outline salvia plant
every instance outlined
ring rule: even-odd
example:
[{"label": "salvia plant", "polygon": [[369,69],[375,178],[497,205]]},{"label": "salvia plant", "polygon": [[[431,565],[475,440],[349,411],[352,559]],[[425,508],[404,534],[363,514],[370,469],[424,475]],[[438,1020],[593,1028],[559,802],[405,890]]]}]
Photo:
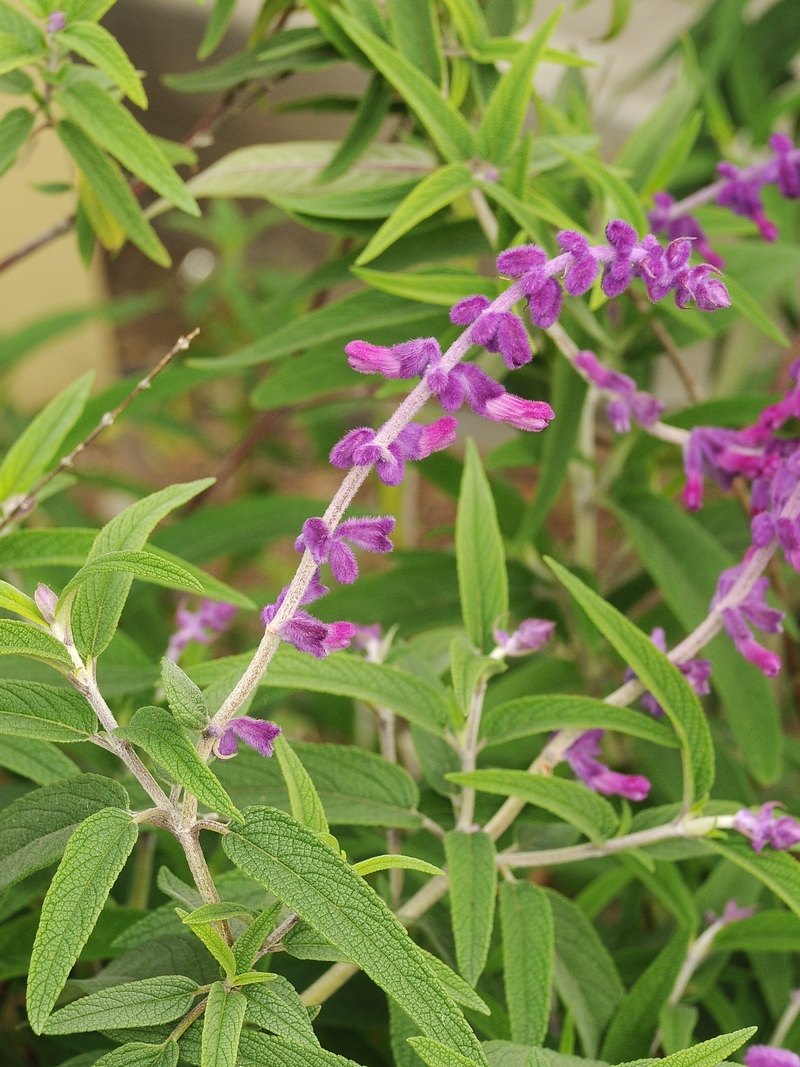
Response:
[{"label": "salvia plant", "polygon": [[[672,63],[674,88],[610,159],[596,132],[582,56],[552,44],[562,11],[540,18],[524,0],[265,0],[243,51],[206,64],[229,30],[234,0],[214,0],[195,72],[165,76],[172,91],[221,95],[181,145],[152,137],[124,102],[147,107],[142,78],[102,20],[108,0],[0,2],[0,90],[15,97],[0,123],[0,171],[50,129],[74,162],[74,183],[40,187],[74,201],[64,219],[5,258],[1,271],[72,230],[84,259],[131,244],[165,268],[172,231],[189,233],[214,250],[216,266],[180,295],[188,331],[143,379],[91,396],[91,375],[76,380],[31,419],[4,402],[0,503],[0,1056],[3,1064],[49,1067],[571,1067],[662,1062],[668,1067],[713,1067],[738,1056],[749,1067],[800,1067],[800,872],[800,773],[797,591],[800,566],[800,236],[796,0],[748,8],[739,0],[716,0],[657,65]],[[363,96],[296,96],[282,110],[351,113],[343,140],[250,145],[202,166],[216,129],[288,76],[349,62],[368,78]],[[151,490],[114,470],[101,476],[76,461],[101,437],[131,443],[158,433],[199,450],[210,476]],[[258,266],[252,248],[288,221],[330,236],[329,259],[306,275]],[[2,370],[95,311],[55,315],[0,338]],[[176,295],[166,290],[100,310],[119,322]],[[96,496],[111,484],[129,500],[102,526]],[[557,90],[542,95],[534,82],[539,65],[561,68]],[[608,38],[625,28],[630,2],[613,0]],[[236,199],[267,199],[270,207],[245,215]],[[201,437],[234,441],[227,455]],[[665,387],[667,366],[683,393]]]}]

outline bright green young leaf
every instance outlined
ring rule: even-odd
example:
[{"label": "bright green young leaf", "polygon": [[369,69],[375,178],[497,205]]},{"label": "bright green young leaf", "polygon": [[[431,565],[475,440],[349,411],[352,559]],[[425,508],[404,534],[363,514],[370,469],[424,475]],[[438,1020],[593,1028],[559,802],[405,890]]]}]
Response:
[{"label": "bright green young leaf", "polygon": [[98,724],[92,709],[82,697],[71,689],[59,688],[41,683],[6,680],[0,680],[0,734],[11,735],[55,742],[74,742],[85,741],[97,730]]},{"label": "bright green young leaf", "polygon": [[20,107],[8,111],[0,121],[0,176],[6,173],[13,164],[22,145],[27,141],[34,124],[34,114],[26,108]]},{"label": "bright green young leaf", "polygon": [[224,37],[234,13],[236,0],[216,0],[202,41],[197,54],[198,59],[204,60],[214,52]]},{"label": "bright green young leaf", "polygon": [[659,1061],[659,1067],[708,1067],[715,1067],[729,1057],[756,1033],[757,1027],[750,1026],[703,1042],[690,1048],[682,1050],[664,1058]]},{"label": "bright green young leaf", "polygon": [[0,766],[12,771],[16,775],[30,780],[41,786],[46,786],[81,774],[76,764],[51,742],[19,736],[0,736]]},{"label": "bright green young leaf", "polygon": [[339,9],[332,9],[331,13],[350,38],[369,58],[374,65],[403,97],[419,119],[444,157],[451,162],[468,160],[474,152],[474,136],[464,116],[445,99],[436,85],[405,57]]},{"label": "bright green young leaf", "polygon": [[43,661],[61,671],[70,670],[75,666],[63,645],[51,634],[27,622],[12,620],[0,620],[0,655],[22,655]]},{"label": "bright green young leaf", "polygon": [[459,971],[470,987],[476,985],[486,965],[494,920],[497,881],[496,854],[493,841],[487,834],[452,831],[446,835],[444,843],[450,881],[449,887],[452,922]]},{"label": "bright green young leaf", "polygon": [[329,834],[329,827],[322,804],[313,781],[297,755],[281,733],[275,740],[274,749],[289,795],[292,814],[296,820],[306,826],[316,834]]},{"label": "bright green young leaf", "polygon": [[[199,923],[190,925],[190,930],[205,946],[220,965],[225,973],[227,979],[230,983],[236,973],[236,961],[231,948],[216,928],[209,923]],[[183,923],[189,914],[179,907],[174,910]]]},{"label": "bright green young leaf", "polygon": [[70,120],[77,124],[97,143],[118,159],[120,163],[176,206],[191,215],[200,215],[197,204],[158,147],[126,108],[117,102],[95,83],[87,80],[80,80],[72,83],[59,92],[59,99]]},{"label": "bright green young leaf", "polygon": [[331,181],[343,174],[358,160],[379,132],[388,113],[391,96],[391,87],[380,74],[375,73],[359,103],[350,130],[320,177],[321,183]]},{"label": "bright green young leaf", "polygon": [[485,1015],[492,1013],[486,1004],[470,985],[446,964],[436,956],[420,948],[419,950],[428,965],[448,995],[457,1003]]},{"label": "bright green young leaf", "polygon": [[27,992],[28,1017],[35,1034],[41,1032],[74,964],[93,929],[110,891],[132,850],[138,835],[138,828],[128,813],[117,808],[107,808],[90,815],[73,833],[45,898],[32,953]]},{"label": "bright green young leaf", "polygon": [[438,30],[438,21],[432,0],[388,0],[387,5],[390,21],[392,38],[397,49],[412,63],[437,85],[442,83],[442,62],[440,36]]},{"label": "bright green young leaf", "polygon": [[649,228],[646,216],[638,197],[628,182],[617,175],[598,159],[586,154],[574,153],[562,143],[559,151],[588,181],[596,184],[610,197],[623,217],[633,225],[640,237],[647,233]]},{"label": "bright green young leaf", "polygon": [[432,270],[389,272],[353,267],[352,273],[372,287],[405,299],[449,307],[466,297],[481,292],[492,300],[499,294],[496,280],[486,278],[468,270],[451,269],[438,271]]},{"label": "bright green young leaf", "polygon": [[89,21],[76,21],[71,23],[57,35],[57,39],[110,77],[123,93],[142,109],[147,107],[147,98],[139,76],[130,60],[117,41],[104,27]]},{"label": "bright green young leaf", "polygon": [[58,136],[84,176],[107,209],[125,231],[132,242],[155,262],[164,267],[170,266],[171,261],[169,255],[150,224],[146,220],[136,199],[114,163],[100,150],[78,125],[68,121],[61,121],[57,127]]},{"label": "bright green young leaf", "polygon": [[33,420],[7,453],[0,468],[0,500],[5,500],[13,494],[29,492],[47,468],[66,436],[80,417],[86,403],[94,376],[93,372],[89,372],[71,384],[54,398]]},{"label": "bright green young leaf", "polygon": [[452,683],[458,706],[465,717],[468,713],[474,693],[478,692],[483,680],[494,674],[501,672],[506,668],[502,661],[478,654],[470,641],[461,633],[450,642],[450,667]]},{"label": "bright green young leaf", "polygon": [[151,552],[130,550],[104,553],[90,560],[65,586],[59,599],[59,611],[62,604],[67,604],[83,583],[97,576],[112,574],[123,574],[169,588],[174,588],[197,594],[204,592],[202,583],[184,568]]},{"label": "bright green young leaf", "polygon": [[235,1067],[241,1032],[245,1017],[246,1003],[244,994],[234,990],[227,990],[220,981],[212,986],[204,1014],[201,1057],[201,1067]]},{"label": "bright green young leaf", "polygon": [[456,553],[462,614],[467,631],[478,649],[485,650],[491,648],[493,627],[508,613],[508,583],[503,545],[493,497],[474,440],[468,439],[456,521]]},{"label": "bright green young leaf", "polygon": [[353,868],[362,878],[378,871],[393,869],[403,869],[416,871],[433,876],[443,876],[444,872],[439,868],[428,862],[415,857],[399,854],[383,854],[353,864]]},{"label": "bright green young leaf", "polygon": [[314,1031],[308,1011],[294,988],[288,980],[282,976],[276,976],[274,981],[266,985],[248,986],[245,990],[247,1018],[282,1038],[308,1048],[319,1048],[319,1042]]},{"label": "bright green young leaf", "polygon": [[233,863],[267,888],[356,963],[400,1005],[422,1028],[485,1066],[482,1050],[461,1014],[423,962],[405,930],[365,881],[331,848],[285,813],[267,808],[251,808],[244,811],[245,827],[233,830],[223,838],[223,848]]},{"label": "bright green young leaf", "polygon": [[203,924],[220,922],[233,918],[252,918],[252,910],[239,904],[221,901],[204,905],[186,914],[182,921],[186,925],[192,927]]},{"label": "bright green young leaf", "polygon": [[443,166],[421,180],[383,224],[356,260],[356,265],[363,265],[374,259],[420,222],[452,203],[472,188],[474,180],[469,168],[462,163],[451,163]]},{"label": "bright green young leaf", "polygon": [[700,133],[703,123],[703,112],[698,109],[692,113],[687,122],[678,129],[664,150],[660,151],[657,160],[652,169],[642,190],[642,196],[647,197],[668,187],[689,157]]},{"label": "bright green young leaf", "polygon": [[479,181],[478,185],[488,198],[494,200],[511,215],[521,228],[534,237],[539,233],[540,219],[559,229],[569,229],[583,232],[583,228],[553,202],[534,190],[528,190],[524,201],[515,196],[499,183]]},{"label": "bright green young leaf", "polygon": [[209,711],[201,691],[177,664],[165,657],[161,661],[161,675],[163,687],[170,710],[180,724],[190,729],[204,729],[209,717]]},{"label": "bright green young leaf", "polygon": [[659,1013],[671,994],[679,971],[685,959],[691,936],[690,930],[679,930],[637,980],[622,1000],[610,1024],[603,1043],[601,1054],[604,1060],[613,1063],[647,1057],[658,1026]]},{"label": "bright green young leaf", "polygon": [[211,810],[230,818],[239,819],[239,813],[213,772],[202,760],[183,729],[167,710],[156,707],[145,707],[138,710],[127,727],[120,727],[116,732],[118,736],[145,750],[170,776]]},{"label": "bright green young leaf", "polygon": [[0,34],[14,36],[30,51],[45,51],[45,40],[41,30],[17,9],[3,0],[0,4]]},{"label": "bright green young leaf", "polygon": [[14,612],[30,622],[34,622],[40,626],[46,625],[44,620],[34,600],[7,582],[0,580],[0,609]]},{"label": "bright green young leaf", "polygon": [[525,771],[494,769],[483,769],[471,772],[458,772],[447,774],[447,779],[459,785],[502,796],[515,796],[543,809],[570,823],[592,840],[598,841],[606,839],[615,833],[618,825],[618,819],[611,804],[598,794],[586,788],[583,784],[560,778],[532,775]]},{"label": "bright green young leaf", "polygon": [[684,802],[688,805],[707,794],[714,780],[714,754],[706,718],[698,699],[682,674],[649,640],[639,628],[563,567],[549,558],[549,566],[624,660],[632,667],[643,684],[656,698],[666,712],[681,742],[684,768]]},{"label": "bright green young leaf", "polygon": [[408,1042],[421,1059],[430,1067],[473,1067],[474,1061],[461,1054],[439,1041],[424,1037],[409,1037]]},{"label": "bright green young leaf", "polygon": [[260,948],[273,929],[281,910],[281,905],[279,901],[270,907],[265,908],[236,940],[232,946],[236,963],[237,971],[246,971],[254,965]]},{"label": "bright green young leaf", "polygon": [[0,31],[0,75],[6,74],[13,71],[38,59],[43,54],[44,48],[30,48],[15,37]]},{"label": "bright green young leaf", "polygon": [[547,1032],[550,1010],[553,973],[554,939],[552,911],[547,897],[543,890],[529,882],[503,883],[499,889],[503,950],[505,991],[509,1014],[512,1040],[530,1046],[540,1046]]},{"label": "bright green young leaf", "polygon": [[445,5],[458,33],[461,42],[469,52],[475,52],[484,42],[488,44],[489,30],[485,16],[476,0],[445,0]]},{"label": "bright green young leaf", "polygon": [[48,1034],[67,1034],[120,1027],[150,1026],[175,1020],[187,1013],[197,993],[197,984],[189,978],[181,976],[161,976],[115,986],[75,1000],[48,1018],[41,1032]]},{"label": "bright green young leaf", "polygon": [[80,823],[93,814],[107,807],[128,808],[128,798],[124,789],[112,779],[92,774],[81,774],[28,792],[0,812],[0,890],[4,890],[34,872],[48,866],[60,858],[70,837]]},{"label": "bright green young leaf", "polygon": [[117,1048],[94,1061],[94,1067],[176,1067],[179,1054],[179,1047],[177,1041],[169,1041],[164,1044],[151,1044],[139,1042],[130,1042]]},{"label": "bright green young leaf", "polygon": [[532,37],[516,55],[510,68],[501,78],[493,92],[483,116],[477,137],[477,151],[481,157],[501,166],[507,163],[519,140],[525,119],[532,90],[532,79],[547,42],[559,22],[563,9],[559,8],[543,23],[538,27]]}]

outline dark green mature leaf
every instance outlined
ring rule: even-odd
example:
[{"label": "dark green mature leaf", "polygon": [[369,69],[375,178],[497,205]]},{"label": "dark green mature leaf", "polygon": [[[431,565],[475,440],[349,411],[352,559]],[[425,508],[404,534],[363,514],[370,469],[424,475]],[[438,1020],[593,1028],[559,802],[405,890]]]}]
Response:
[{"label": "dark green mature leaf", "polygon": [[0,812],[0,890],[4,890],[28,875],[49,865],[59,859],[73,831],[90,815],[109,807],[128,808],[128,798],[124,789],[112,779],[92,774],[82,774],[27,793]]},{"label": "dark green mature leaf", "polygon": [[5,174],[13,164],[21,147],[27,140],[34,123],[34,114],[26,108],[20,107],[8,111],[0,121],[0,175]]},{"label": "dark green mature leaf", "polygon": [[602,1057],[612,1064],[648,1056],[654,1035],[658,1027],[659,1012],[670,996],[680,969],[684,961],[691,937],[691,930],[679,930],[642,974],[622,1000],[605,1036],[601,1052]]},{"label": "dark green mature leaf", "polygon": [[147,108],[147,99],[140,78],[128,57],[116,40],[104,27],[90,21],[75,21],[58,34],[58,38],[72,50],[108,75],[114,82],[134,103],[143,108]]},{"label": "dark green mature leaf", "polygon": [[84,741],[98,729],[96,717],[86,701],[74,691],[47,685],[42,683],[0,680],[0,734],[5,734],[56,742]]},{"label": "dark green mature leaf", "polygon": [[239,812],[214,774],[201,758],[183,729],[167,710],[156,707],[145,707],[138,710],[127,727],[120,727],[116,732],[118,736],[144,749],[164,768],[173,780],[183,785],[185,789],[213,811],[234,819],[240,818]]},{"label": "dark green mature leaf", "polygon": [[224,37],[234,13],[237,0],[216,0],[204,36],[197,54],[198,59],[203,60],[214,52]]},{"label": "dark green mature leaf", "polygon": [[191,729],[203,729],[209,719],[209,711],[202,693],[195,684],[176,663],[164,657],[161,662],[161,676],[165,694],[171,712],[180,724]]},{"label": "dark green mature leaf", "polygon": [[598,794],[591,791],[582,784],[565,779],[532,775],[525,771],[493,769],[484,769],[471,772],[457,772],[446,775],[447,779],[463,786],[468,786],[484,792],[505,796],[515,796],[552,813],[573,825],[589,838],[596,841],[603,840],[614,834],[619,821],[610,803]]},{"label": "dark green mature leaf", "polygon": [[672,731],[662,723],[638,711],[614,706],[594,698],[561,694],[550,694],[541,696],[523,697],[493,707],[485,714],[482,733],[493,744],[531,735],[565,728],[590,729],[600,728],[614,730],[644,739],[666,747],[677,748],[680,744]]},{"label": "dark green mature leaf", "polygon": [[554,937],[552,911],[547,897],[543,890],[529,882],[503,883],[500,889],[500,916],[502,928],[505,989],[513,1041],[532,1046],[540,1046],[547,1032],[550,1012],[554,949]]},{"label": "dark green mature leaf", "polygon": [[291,811],[294,818],[317,834],[329,834],[329,827],[322,804],[313,781],[298,756],[281,733],[275,740],[275,754],[283,776],[289,796]]},{"label": "dark green mature leaf", "polygon": [[387,272],[355,267],[351,271],[373,288],[404,298],[448,307],[468,296],[481,293],[493,299],[499,293],[496,280],[486,278],[468,270],[449,269],[438,271],[430,270],[394,272]]},{"label": "dark green mature leaf", "polygon": [[749,842],[736,835],[727,835],[724,841],[716,838],[706,838],[703,843],[714,852],[721,855],[757,878],[783,900],[795,914],[800,915],[800,867],[794,857],[782,852],[778,852],[767,849],[760,853],[755,852]]},{"label": "dark green mature leaf", "polygon": [[[150,495],[127,508],[113,519],[98,533],[88,556],[87,563],[91,563],[107,553],[141,550],[153,529],[168,514],[213,484],[214,479],[202,479],[190,483],[174,485]],[[77,646],[85,653],[97,657],[108,645],[115,631],[134,577],[128,574],[111,573],[94,577],[82,584],[74,600],[71,616],[73,631]]]},{"label": "dark green mature leaf", "polygon": [[176,1067],[179,1054],[179,1047],[177,1041],[169,1041],[164,1044],[150,1044],[139,1042],[131,1042],[117,1048],[94,1061],[94,1067]]},{"label": "dark green mature leaf", "polygon": [[496,894],[497,874],[494,843],[487,834],[452,831],[446,835],[444,842],[450,880],[449,888],[453,931],[459,971],[468,984],[474,988],[485,967],[493,928]]},{"label": "dark green mature leaf", "polygon": [[687,805],[708,793],[714,780],[714,753],[707,722],[698,698],[684,677],[634,624],[563,567],[549,558],[548,565],[587,613],[592,621],[622,657],[634,670],[644,686],[654,695],[666,712],[681,742],[684,771],[684,800]]},{"label": "dark green mature leaf", "polygon": [[28,1017],[35,1034],[41,1032],[72,968],[93,929],[110,891],[133,848],[138,836],[138,827],[129,814],[117,808],[106,808],[89,816],[72,835],[43,903],[41,917],[32,952],[27,994]]},{"label": "dark green mature leaf", "polygon": [[6,736],[0,738],[0,766],[5,768],[22,777],[27,778],[39,785],[45,786],[80,774],[79,767],[51,742],[24,737]]},{"label": "dark green mature leaf", "polygon": [[331,848],[284,813],[266,808],[250,808],[245,811],[245,827],[226,834],[222,844],[227,855],[237,866],[266,887],[354,961],[405,1009],[424,1031],[444,1040],[453,1048],[462,1050],[479,1064],[486,1064],[480,1046],[460,1013],[425,964],[402,926],[363,879]]},{"label": "dark green mature leaf", "polygon": [[588,181],[600,186],[604,193],[610,197],[623,218],[632,224],[640,236],[646,234],[649,228],[646,215],[636,194],[627,181],[616,174],[601,161],[587,154],[575,153],[562,143],[558,150]]},{"label": "dark green mature leaf", "polygon": [[319,1048],[319,1042],[312,1026],[308,1011],[293,986],[282,976],[277,976],[273,982],[246,987],[245,992],[246,1002],[246,1017],[258,1025],[282,1038],[313,1048]]},{"label": "dark green mature leaf", "polygon": [[436,956],[427,952],[423,949],[419,949],[428,965],[447,993],[455,1002],[483,1014],[488,1015],[492,1012],[474,989],[446,964]]},{"label": "dark green mature leaf", "polygon": [[213,985],[209,994],[204,1016],[201,1056],[201,1067],[236,1067],[240,1035],[245,1018],[246,1002],[244,994],[235,990],[226,989],[220,981]]},{"label": "dark green mature leaf", "polygon": [[438,87],[423,73],[403,56],[340,9],[334,9],[330,12],[347,34],[402,96],[417,116],[445,158],[452,162],[467,160],[472,156],[475,147],[474,136],[464,116],[443,97]]},{"label": "dark green mature leaf", "polygon": [[348,388],[363,387],[363,377],[351,369],[340,343],[332,342],[310,349],[301,355],[281,360],[271,373],[260,381],[251,394],[251,403],[260,410],[273,410],[317,398]]},{"label": "dark green mature leaf", "polygon": [[0,620],[0,655],[24,655],[45,662],[63,672],[72,669],[74,666],[64,646],[51,634],[29,623],[12,620]]},{"label": "dark green mature leaf", "polygon": [[650,892],[667,910],[673,914],[681,927],[694,931],[698,925],[698,913],[693,895],[683,878],[678,867],[674,864],[658,860],[653,861],[652,869],[639,862],[637,858],[624,854],[618,857],[618,861],[640,880]]},{"label": "dark green mature leaf", "polygon": [[[649,493],[638,492],[622,495],[614,509],[645,567],[658,585],[668,606],[688,632],[705,619],[721,571],[734,565],[736,559],[692,516],[669,500]],[[702,651],[712,664],[711,683],[723,703],[726,715],[750,772],[762,783],[773,782],[780,775],[782,742],[779,710],[770,684],[757,668],[742,658],[726,634],[721,634]],[[753,717],[752,708],[759,707],[759,716]],[[692,552],[686,552],[686,544],[691,544]]]},{"label": "dark green mature leaf", "polygon": [[479,453],[473,439],[468,439],[456,523],[456,552],[462,612],[466,629],[477,647],[487,651],[493,641],[492,634],[493,629],[508,611],[508,583],[502,537],[499,528],[493,496],[481,464]]},{"label": "dark green mature leaf", "polygon": [[800,952],[800,921],[796,915],[785,911],[770,910],[760,912],[725,926],[715,936],[712,947],[714,951],[781,952]]},{"label": "dark green mature leaf", "polygon": [[191,1007],[198,990],[197,984],[192,979],[181,976],[160,976],[114,986],[74,1001],[47,1019],[42,1032],[48,1034],[67,1034],[107,1029],[154,1025],[171,1021],[184,1015]]}]

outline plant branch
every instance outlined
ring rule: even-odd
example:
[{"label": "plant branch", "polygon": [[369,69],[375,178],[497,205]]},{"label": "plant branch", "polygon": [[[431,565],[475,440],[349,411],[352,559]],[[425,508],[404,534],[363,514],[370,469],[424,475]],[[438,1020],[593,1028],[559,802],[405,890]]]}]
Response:
[{"label": "plant branch", "polygon": [[687,395],[692,404],[698,404],[702,402],[703,398],[697,383],[684,361],[679,348],[675,343],[661,319],[653,313],[651,304],[632,287],[628,292],[637,311],[644,316],[652,333],[662,346],[673,367],[681,380]]}]

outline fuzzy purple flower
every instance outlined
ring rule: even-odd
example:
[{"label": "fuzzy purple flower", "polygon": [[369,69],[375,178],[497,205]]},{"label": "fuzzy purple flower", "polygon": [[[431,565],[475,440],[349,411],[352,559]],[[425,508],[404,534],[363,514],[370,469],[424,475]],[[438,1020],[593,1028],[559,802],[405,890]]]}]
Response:
[{"label": "fuzzy purple flower", "polygon": [[772,1046],[762,1045],[752,1045],[745,1053],[743,1058],[746,1067],[800,1067],[800,1056],[789,1050]]},{"label": "fuzzy purple flower", "polygon": [[65,13],[61,11],[54,11],[49,16],[46,28],[47,33],[52,34],[64,30],[67,24],[67,18]]},{"label": "fuzzy purple flower", "polygon": [[599,270],[599,263],[592,254],[588,241],[584,236],[574,231],[567,231],[557,233],[557,239],[562,251],[571,255],[571,262],[564,275],[564,287],[571,296],[582,296],[592,287]]},{"label": "fuzzy purple flower", "polygon": [[433,338],[421,338],[401,343],[390,348],[373,344],[360,340],[355,340],[345,345],[345,352],[348,356],[348,362],[353,370],[367,374],[381,374],[388,379],[407,379],[422,374],[429,364],[441,358],[441,352],[438,342]]},{"label": "fuzzy purple flower", "polygon": [[777,183],[781,195],[788,199],[800,199],[800,159],[795,151],[792,141],[785,134],[776,133],[770,139],[770,147],[775,151],[777,167]]},{"label": "fuzzy purple flower", "polygon": [[776,802],[766,802],[755,813],[749,809],[742,809],[734,816],[734,828],[749,839],[754,850],[760,853],[767,844],[777,850],[788,850],[800,841],[800,823],[787,814],[773,819],[773,810],[780,805]]},{"label": "fuzzy purple flower", "polygon": [[726,179],[717,195],[716,201],[719,207],[727,207],[735,214],[750,218],[759,229],[763,238],[771,242],[778,238],[778,229],[766,216],[760,194],[760,188],[763,183],[762,178],[757,175],[747,176],[736,166],[726,161],[717,164],[717,172]]},{"label": "fuzzy purple flower", "polygon": [[549,641],[555,628],[555,623],[549,620],[530,618],[522,621],[517,629],[510,634],[504,630],[498,629],[493,630],[493,636],[497,646],[502,650],[504,655],[514,657],[523,656],[539,650]]},{"label": "fuzzy purple flower", "polygon": [[400,485],[405,473],[405,462],[424,459],[433,453],[447,448],[455,441],[457,422],[454,418],[445,417],[425,426],[413,422],[402,429],[393,443],[389,445],[380,445],[375,442],[376,431],[370,428],[359,428],[351,431],[331,450],[330,461],[337,468],[346,469],[352,466],[368,466],[374,464],[379,477],[386,485]]},{"label": "fuzzy purple flower", "polygon": [[[752,635],[749,624],[765,632],[774,634],[782,632],[783,612],[769,607],[765,600],[768,583],[767,577],[761,577],[754,584],[744,599],[736,606],[722,609],[722,617],[724,628],[742,656],[755,665],[768,677],[775,677],[780,672],[781,662],[777,655],[759,644]],[[746,556],[744,562],[721,573],[711,607],[715,607],[730,592],[748,560]]]},{"label": "fuzzy purple flower", "polygon": [[[343,621],[330,624],[324,623],[301,609],[297,609],[292,616],[278,627],[276,632],[285,640],[293,644],[300,651],[306,652],[319,659],[326,658],[331,652],[343,649],[348,647],[355,633],[355,628],[352,623]],[[326,594],[329,590],[322,583],[317,569],[300,601],[301,606],[312,603]],[[284,602],[290,586],[285,586],[274,604],[267,605],[262,612],[262,620],[268,628]]]},{"label": "fuzzy purple flower", "polygon": [[686,480],[683,492],[684,503],[691,510],[696,510],[702,505],[704,476],[711,477],[723,489],[730,489],[737,474],[751,479],[760,474],[763,468],[764,452],[762,448],[751,445],[743,432],[714,427],[697,427],[692,429],[684,449],[684,465]]},{"label": "fuzzy purple flower", "polygon": [[611,770],[594,758],[599,753],[599,742],[603,734],[603,729],[593,729],[583,733],[566,752],[564,757],[576,775],[593,791],[606,795],[619,795],[634,801],[640,801],[646,798],[650,789],[650,783],[647,778],[637,775],[625,775]]},{"label": "fuzzy purple flower", "polygon": [[[675,665],[684,675],[692,688],[697,695],[708,695],[710,691],[710,678],[712,667],[710,660],[696,658]],[[640,698],[640,703],[643,708],[656,718],[664,717],[664,710],[650,691],[646,693]],[[651,631],[650,639],[654,646],[663,653],[667,652],[666,636],[663,627],[656,627]],[[627,668],[625,674],[625,681],[634,680],[637,676],[631,668]]]},{"label": "fuzzy purple flower", "polygon": [[193,613],[187,609],[185,601],[181,601],[176,611],[176,620],[179,628],[170,636],[166,658],[176,661],[192,639],[200,644],[209,644],[228,628],[238,609],[235,605],[204,599],[198,611]]},{"label": "fuzzy purple flower", "polygon": [[519,279],[524,294],[528,301],[529,314],[534,325],[543,329],[548,329],[556,322],[560,314],[563,302],[563,293],[559,282],[547,272],[548,257],[544,250],[536,246],[524,245],[504,251],[497,258],[496,263],[498,271],[506,276]]},{"label": "fuzzy purple flower", "polygon": [[472,363],[461,363],[445,374],[438,370],[430,372],[426,381],[446,411],[456,411],[465,401],[478,414],[496,422],[506,422],[518,429],[531,432],[540,432],[556,415],[545,401],[531,401],[506,392],[503,386],[487,375],[480,367]]},{"label": "fuzzy purple flower", "polygon": [[365,551],[383,554],[391,552],[393,547],[390,538],[395,526],[395,519],[390,516],[378,518],[353,518],[340,523],[332,534],[323,518],[311,518],[304,523],[301,535],[296,539],[295,548],[299,551],[309,550],[315,563],[329,562],[335,579],[344,584],[352,584],[358,577],[358,565],[354,554],[347,541]]},{"label": "fuzzy purple flower", "polygon": [[215,739],[212,751],[219,759],[230,759],[237,754],[239,740],[265,757],[272,757],[274,742],[282,729],[274,723],[246,716],[241,716],[231,720],[223,729],[209,724],[206,732]]},{"label": "fuzzy purple flower", "polygon": [[616,432],[623,433],[630,431],[631,418],[640,425],[647,427],[657,422],[665,406],[650,394],[638,390],[635,381],[627,375],[609,369],[602,365],[594,353],[587,349],[578,353],[574,361],[576,366],[593,385],[614,396],[607,406],[607,414]]},{"label": "fuzzy purple flower", "polygon": [[693,249],[699,256],[717,269],[724,268],[724,260],[713,250],[703,229],[698,221],[690,215],[685,214],[672,217],[671,210],[675,203],[674,199],[668,192],[659,192],[653,196],[655,208],[647,215],[654,233],[665,233],[670,241],[682,238],[691,239]]}]

